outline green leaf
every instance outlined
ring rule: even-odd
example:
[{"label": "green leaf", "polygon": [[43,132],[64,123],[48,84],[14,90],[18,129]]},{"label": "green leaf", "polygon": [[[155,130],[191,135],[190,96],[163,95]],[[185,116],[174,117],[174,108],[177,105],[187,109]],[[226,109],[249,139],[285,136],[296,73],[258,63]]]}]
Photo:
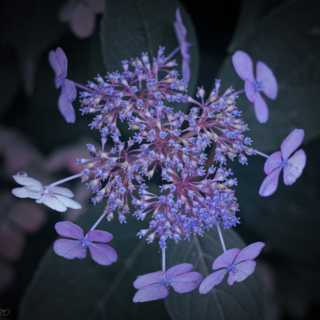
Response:
[{"label": "green leaf", "polygon": [[[166,306],[173,320],[204,319],[227,320],[244,320],[251,319],[253,320],[264,319],[265,311],[265,288],[259,271],[256,269],[253,275],[252,275],[242,282],[236,283],[232,286],[227,285],[226,279],[207,294],[205,295],[200,294],[198,288],[190,293],[180,294],[176,293],[172,290],[166,300]],[[177,245],[169,243],[169,247],[167,251],[167,260],[168,268],[174,265],[187,262],[194,265],[194,270],[200,272],[205,277],[213,272],[211,267],[214,259],[223,253],[217,230],[213,228],[210,232],[206,232],[203,237],[194,236],[191,242],[183,241]],[[234,230],[222,230],[227,249],[236,247],[241,249],[246,246]]]},{"label": "green leaf", "polygon": [[[178,45],[174,30],[173,24],[176,19],[175,15],[177,7],[180,7],[183,22],[187,30],[187,41],[193,45],[189,49],[191,57],[191,79],[189,85],[188,95],[193,95],[197,83],[199,62],[198,53],[198,47],[195,29],[189,15],[181,3],[176,0],[155,0],[151,3],[147,0],[141,0],[135,1],[127,0],[125,1],[107,1],[106,6],[106,11],[102,25],[101,37],[103,50],[104,61],[107,68],[111,72],[118,70],[122,72],[121,61],[136,57],[140,57],[142,52],[148,52],[150,59],[157,56],[158,46],[164,46],[166,55],[173,51]],[[187,110],[187,104],[171,104],[171,106],[175,106],[176,110]],[[181,75],[181,53],[174,56],[179,66],[177,68]]]},{"label": "green leaf", "polygon": [[[68,320],[72,319],[83,320],[100,320],[110,319],[114,320],[131,319],[151,319],[164,320],[169,319],[162,300],[140,304],[131,302],[136,291],[132,285],[138,275],[155,271],[161,268],[157,242],[147,246],[145,239],[140,239],[135,235],[139,230],[147,227],[147,221],[138,221],[129,215],[127,224],[120,224],[117,220],[110,223],[104,219],[99,226],[98,230],[106,230],[114,235],[114,239],[108,244],[118,252],[118,261],[110,266],[102,266],[97,264],[92,260],[88,250],[87,257],[83,260],[68,260],[56,255],[50,247],[43,259],[35,276],[22,302],[20,309],[20,320],[32,319],[37,320]],[[75,222],[87,232],[102,213],[103,207],[99,204]]]},{"label": "green leaf", "polygon": [[243,6],[242,14],[229,50],[230,55],[226,59],[219,73],[223,86],[232,86],[237,90],[244,88],[244,82],[239,78],[234,69],[231,60],[232,55],[237,49],[247,52],[255,62],[260,60],[266,63],[273,71],[278,81],[279,87],[278,97],[274,102],[266,98],[269,109],[269,119],[267,123],[262,125],[256,120],[252,104],[246,98],[244,93],[238,102],[238,106],[243,112],[243,117],[250,129],[250,136],[254,141],[254,147],[262,151],[268,151],[278,149],[284,138],[295,128],[302,128],[306,131],[305,142],[310,141],[320,135],[320,128],[318,121],[320,114],[317,91],[320,85],[320,62],[318,58],[320,54],[320,27],[319,23],[320,7],[320,1],[308,0],[284,1],[276,6],[272,6],[273,2],[266,0],[259,1],[245,0]]}]

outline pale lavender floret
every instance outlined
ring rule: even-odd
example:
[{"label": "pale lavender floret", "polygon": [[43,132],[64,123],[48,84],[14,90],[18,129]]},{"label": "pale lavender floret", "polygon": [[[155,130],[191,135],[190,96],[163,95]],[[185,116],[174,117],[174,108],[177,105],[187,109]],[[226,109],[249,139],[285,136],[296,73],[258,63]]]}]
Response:
[{"label": "pale lavender floret", "polygon": [[65,54],[59,46],[55,51],[50,51],[49,56],[49,61],[54,71],[56,76],[55,81],[56,88],[62,87],[62,90],[58,102],[58,106],[61,113],[65,119],[69,123],[75,123],[75,112],[71,102],[72,102],[76,99],[77,93],[75,85],[73,81],[66,79],[67,73],[67,59]]},{"label": "pale lavender floret", "polygon": [[61,212],[65,212],[68,207],[74,209],[81,209],[81,205],[75,201],[71,199],[74,195],[69,189],[61,187],[53,187],[49,188],[43,185],[37,180],[28,176],[25,172],[21,172],[13,176],[14,180],[25,187],[19,188],[15,188],[11,191],[16,197],[23,198],[28,198],[35,199],[37,203],[42,203],[48,206],[54,210]]},{"label": "pale lavender floret", "polygon": [[186,40],[187,31],[184,25],[183,24],[179,8],[177,8],[176,13],[176,20],[174,23],[174,27],[177,39],[180,46],[180,49],[183,60],[182,63],[182,76],[186,84],[188,84],[190,80],[190,65],[189,67],[190,60],[190,56],[188,53],[188,49],[191,45]]},{"label": "pale lavender floret", "polygon": [[[89,248],[91,255],[92,259],[99,264],[104,265],[109,265],[117,261],[117,254],[114,249],[107,245],[103,244],[108,242],[112,240],[113,236],[109,233],[104,231],[98,230],[90,230],[86,236],[84,237],[82,228],[68,221],[63,221],[65,222],[60,222],[55,225],[55,228],[58,234],[62,236],[71,238],[76,240],[63,239],[59,239],[55,241],[54,246],[54,250],[56,254],[63,257],[67,259],[72,259],[76,258],[83,259],[86,257],[86,249]],[[93,243],[93,241],[100,242],[104,243]]]},{"label": "pale lavender floret", "polygon": [[226,273],[229,272],[228,283],[230,286],[235,282],[240,282],[246,279],[250,275],[254,272],[256,264],[253,260],[260,254],[261,250],[265,245],[265,244],[261,242],[257,242],[248,246],[241,250],[237,248],[230,249],[226,251],[221,255],[213,262],[212,269],[214,270],[218,269],[223,268],[223,269],[216,271],[211,274],[204,279],[199,288],[199,292],[202,294],[206,294],[215,286],[221,283]]},{"label": "pale lavender floret", "polygon": [[278,151],[269,156],[264,166],[264,170],[267,175],[262,184],[259,190],[259,194],[264,197],[272,195],[276,191],[278,184],[279,176],[282,169],[284,169],[284,173],[283,177],[285,185],[292,185],[300,176],[306,164],[306,157],[305,152],[301,149],[295,152],[294,155],[289,158],[292,153],[300,146],[303,140],[304,136],[304,129],[294,129],[284,141],[281,145],[281,151]]},{"label": "pale lavender floret", "polygon": [[260,93],[262,91],[268,97],[273,100],[276,99],[278,91],[278,86],[277,81],[272,71],[264,62],[258,61],[256,65],[256,79],[254,78],[253,69],[253,63],[249,55],[242,51],[236,51],[232,58],[232,60],[235,70],[241,79],[245,80],[245,90],[247,97],[249,101],[254,103],[254,107],[257,120],[261,123],[266,123],[268,119],[268,109],[267,105],[265,101],[262,97]]},{"label": "pale lavender floret", "polygon": [[165,272],[163,271],[159,271],[139,276],[133,284],[136,289],[140,289],[136,293],[133,299],[133,302],[143,302],[156,300],[165,298],[169,293],[168,288],[170,284],[176,292],[181,293],[189,292],[197,288],[202,280],[202,276],[197,272],[190,272],[193,268],[192,264],[184,263],[175,266],[169,269]]}]

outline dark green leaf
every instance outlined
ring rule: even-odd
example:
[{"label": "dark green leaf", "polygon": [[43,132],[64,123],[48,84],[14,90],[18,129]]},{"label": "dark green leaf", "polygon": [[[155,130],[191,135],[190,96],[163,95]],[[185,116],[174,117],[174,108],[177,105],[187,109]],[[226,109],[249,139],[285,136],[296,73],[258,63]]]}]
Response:
[{"label": "dark green leaf", "polygon": [[[255,320],[264,319],[265,311],[265,288],[258,270],[244,281],[230,286],[227,284],[226,279],[207,294],[202,296],[197,289],[189,293],[181,294],[176,293],[172,290],[166,300],[166,306],[173,320],[204,319],[227,320],[250,319]],[[181,263],[187,262],[194,265],[194,270],[198,271],[205,277],[213,271],[211,267],[215,258],[223,253],[217,230],[213,228],[210,232],[206,232],[202,238],[194,236],[191,242],[183,241],[177,245],[171,244],[168,250],[168,267]],[[232,230],[222,230],[227,249],[236,247],[241,249],[246,246],[237,234]]]},{"label": "dark green leaf", "polygon": [[219,75],[222,80],[223,87],[232,85],[237,91],[244,87],[244,82],[239,78],[234,70],[231,60],[232,53],[237,50],[243,50],[251,56],[254,62],[258,60],[264,61],[273,71],[278,81],[279,87],[278,97],[274,102],[266,98],[269,109],[269,119],[267,124],[262,125],[256,120],[253,109],[253,105],[246,98],[244,93],[237,103],[243,112],[245,122],[249,124],[250,136],[255,142],[254,147],[262,151],[268,151],[278,149],[283,139],[295,128],[302,128],[306,131],[305,142],[316,138],[320,133],[318,122],[320,111],[317,92],[320,84],[320,62],[318,58],[320,54],[319,18],[320,12],[320,1],[310,0],[285,1],[276,6],[272,7],[272,2],[264,1],[255,2],[248,0],[244,2],[242,15],[230,48],[230,54],[226,59]]},{"label": "dark green leaf", "polygon": [[[159,46],[164,46],[166,49],[165,54],[167,55],[177,47],[178,43],[174,32],[173,23],[176,19],[175,15],[177,7],[180,7],[183,22],[187,30],[187,41],[193,45],[189,49],[191,57],[191,79],[189,85],[189,94],[193,95],[197,84],[198,68],[198,47],[195,30],[190,17],[180,2],[176,0],[155,0],[151,3],[147,0],[132,1],[128,0],[126,1],[107,1],[106,6],[106,13],[102,25],[101,39],[102,41],[104,61],[109,72],[122,70],[121,61],[141,56],[141,52],[149,52],[149,58],[156,57]],[[179,65],[177,68],[181,72],[181,55],[179,53],[174,57]],[[176,110],[187,110],[187,104],[175,104]]]}]

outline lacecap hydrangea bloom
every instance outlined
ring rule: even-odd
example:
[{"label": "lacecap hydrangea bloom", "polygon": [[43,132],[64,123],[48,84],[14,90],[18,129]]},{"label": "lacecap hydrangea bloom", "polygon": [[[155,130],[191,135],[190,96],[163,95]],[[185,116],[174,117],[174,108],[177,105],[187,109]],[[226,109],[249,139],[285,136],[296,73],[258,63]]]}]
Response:
[{"label": "lacecap hydrangea bloom", "polygon": [[[164,54],[165,48],[160,46],[156,57],[151,60],[145,51],[138,57],[122,61],[122,72],[108,72],[106,76],[99,75],[85,86],[72,81],[81,91],[79,95],[82,115],[94,115],[90,127],[99,131],[101,138],[101,146],[87,145],[89,156],[76,162],[84,167],[80,174],[56,182],[44,189],[37,185],[37,200],[47,191],[51,196],[60,199],[53,187],[66,181],[80,177],[93,192],[92,204],[104,202],[105,206],[102,214],[85,237],[81,228],[69,222],[58,223],[56,227],[58,233],[74,240],[58,239],[54,246],[56,253],[68,259],[85,258],[88,247],[93,258],[98,264],[106,265],[117,261],[116,253],[104,243],[110,241],[112,236],[95,229],[104,217],[111,221],[116,215],[121,223],[125,223],[130,211],[129,207],[130,201],[135,209],[131,214],[139,220],[149,220],[149,228],[138,231],[137,236],[145,238],[148,243],[158,241],[162,254],[162,270],[143,275],[134,282],[137,292],[132,301],[141,302],[165,298],[171,285],[178,293],[191,291],[198,287],[203,278],[198,272],[191,272],[193,266],[189,264],[179,264],[166,270],[166,249],[168,244],[173,245],[183,240],[190,240],[192,236],[202,236],[208,229],[217,228],[224,253],[213,262],[213,269],[221,269],[208,276],[200,286],[200,293],[209,292],[229,271],[229,284],[243,280],[255,270],[254,260],[264,245],[260,242],[250,245],[241,251],[236,248],[227,250],[221,233],[220,225],[226,229],[236,226],[240,221],[236,214],[240,210],[233,186],[238,183],[231,170],[227,166],[227,158],[233,161],[236,157],[241,164],[248,165],[247,156],[259,154],[269,159],[267,174],[276,176],[280,167],[285,168],[286,179],[292,183],[302,173],[303,161],[289,155],[301,144],[301,129],[296,129],[281,149],[281,155],[269,156],[251,147],[252,140],[246,134],[249,129],[236,105],[237,96],[245,91],[250,101],[255,103],[256,116],[260,122],[267,122],[268,112],[260,92],[264,92],[269,98],[275,99],[277,95],[277,82],[271,70],[263,63],[257,63],[257,80],[253,78],[252,60],[246,53],[239,51],[232,57],[236,71],[245,82],[245,88],[235,92],[232,87],[220,93],[220,80],[216,80],[214,87],[207,96],[203,86],[197,89],[197,100],[189,96],[187,83],[192,75],[189,66],[190,56],[187,51],[190,44],[186,41],[187,32],[178,8],[174,26],[179,46],[168,55]],[[49,59],[57,77],[56,84],[62,87],[62,93],[68,98],[70,91],[66,82],[67,60],[61,48],[50,52]],[[160,171],[162,180],[159,195],[148,191],[148,183],[156,170]],[[121,133],[117,125],[120,121],[126,123],[134,136],[126,141],[121,141]],[[71,99],[66,103],[58,104],[67,121],[73,122]],[[192,104],[189,112],[176,111],[170,106],[171,102]],[[180,51],[183,59],[181,79],[176,61],[171,58]],[[208,146],[215,149],[214,162],[206,166]],[[103,248],[98,257],[97,246]],[[272,194],[262,191],[263,196]],[[112,145],[106,144],[108,138]]]}]

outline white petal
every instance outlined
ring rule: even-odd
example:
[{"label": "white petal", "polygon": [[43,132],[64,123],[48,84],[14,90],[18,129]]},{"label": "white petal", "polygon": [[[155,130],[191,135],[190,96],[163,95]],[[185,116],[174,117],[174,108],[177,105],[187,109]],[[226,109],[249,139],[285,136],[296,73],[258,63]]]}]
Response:
[{"label": "white petal", "polygon": [[70,189],[62,187],[54,187],[50,188],[50,194],[55,194],[62,195],[69,198],[73,198],[74,196],[74,195]]},{"label": "white petal", "polygon": [[35,186],[24,186],[26,187],[19,188],[15,188],[12,190],[12,194],[16,196],[16,197],[23,198],[40,199],[42,194],[42,190]]},{"label": "white petal", "polygon": [[68,198],[60,195],[54,194],[56,195],[52,195],[55,197],[64,204],[64,205],[73,209],[81,209],[82,207],[79,203],[69,198]]},{"label": "white petal", "polygon": [[65,212],[67,210],[67,206],[59,200],[54,196],[46,194],[44,194],[40,199],[35,202],[40,203],[42,203],[46,205],[54,210],[61,212]]},{"label": "white petal", "polygon": [[25,175],[21,175],[17,174],[18,175],[13,175],[14,180],[18,183],[22,185],[29,185],[36,186],[42,189],[42,184],[37,180],[33,178],[29,177]]}]

